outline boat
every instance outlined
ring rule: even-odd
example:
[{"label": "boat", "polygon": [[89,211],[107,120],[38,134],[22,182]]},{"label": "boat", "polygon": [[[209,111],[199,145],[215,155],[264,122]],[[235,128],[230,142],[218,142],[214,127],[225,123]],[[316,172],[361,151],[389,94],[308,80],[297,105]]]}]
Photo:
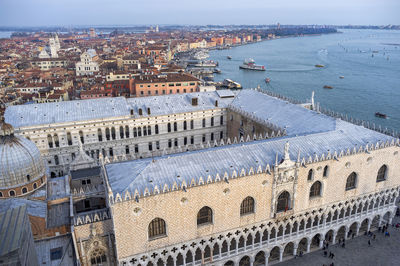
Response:
[{"label": "boat", "polygon": [[322,68],[325,66],[321,64],[316,64],[315,67]]},{"label": "boat", "polygon": [[223,72],[218,68],[214,68],[213,73],[221,74],[219,73]]},{"label": "boat", "polygon": [[244,60],[243,64],[239,66],[240,69],[253,70],[262,71],[266,71],[265,66],[261,65],[256,65],[253,59],[248,59]]},{"label": "boat", "polygon": [[266,78],[265,81],[267,83],[269,83],[271,81],[270,78]]},{"label": "boat", "polygon": [[379,118],[383,118],[386,119],[387,117],[387,115],[379,112],[377,112],[376,111],[375,116]]},{"label": "boat", "polygon": [[328,85],[324,85],[323,88],[328,89],[333,89],[333,87]]},{"label": "boat", "polygon": [[231,60],[233,58],[231,56],[227,56],[227,59]]},{"label": "boat", "polygon": [[344,79],[344,76],[339,76],[340,79]]}]

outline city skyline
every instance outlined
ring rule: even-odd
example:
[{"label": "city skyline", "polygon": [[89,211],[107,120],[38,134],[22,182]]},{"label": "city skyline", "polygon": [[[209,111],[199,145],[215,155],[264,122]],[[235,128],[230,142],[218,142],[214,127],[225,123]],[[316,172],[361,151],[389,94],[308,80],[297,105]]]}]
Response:
[{"label": "city skyline", "polygon": [[33,2],[25,0],[10,1],[4,0],[0,5],[0,26],[42,26],[109,25],[134,25],[157,24],[184,25],[205,25],[216,24],[220,25],[261,24],[274,24],[278,22],[282,24],[314,24],[345,25],[349,24],[360,25],[377,25],[400,24],[400,19],[397,15],[397,10],[400,10],[400,2],[393,0],[376,1],[372,0],[358,0],[348,1],[340,0],[333,3],[324,3],[314,0],[307,0],[300,3],[292,0],[277,1],[230,1],[222,0],[217,2],[208,0],[196,3],[179,2],[175,0],[166,2],[157,0],[150,3],[144,2],[119,0],[115,1],[101,0],[97,1],[89,0],[84,2],[75,0],[67,1],[60,1],[40,0]]}]

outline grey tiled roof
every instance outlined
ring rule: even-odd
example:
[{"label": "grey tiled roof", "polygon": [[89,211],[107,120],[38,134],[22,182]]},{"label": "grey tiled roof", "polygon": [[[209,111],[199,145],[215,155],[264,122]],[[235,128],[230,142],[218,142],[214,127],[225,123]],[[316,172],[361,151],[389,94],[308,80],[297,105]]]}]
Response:
[{"label": "grey tiled roof", "polygon": [[[139,109],[143,110],[143,116],[153,116],[190,112],[215,108],[215,101],[218,100],[219,107],[226,107],[234,98],[229,98],[221,99],[216,92],[199,92],[197,93],[178,94],[158,96],[133,98],[125,99],[124,97],[106,98],[83,100],[68,101],[53,103],[47,103],[11,106],[6,109],[5,116],[6,122],[11,124],[15,128],[56,123],[75,122],[106,118],[130,116],[132,110],[134,110],[134,116],[138,117]],[[190,100],[194,97],[198,97],[198,105],[193,107]],[[150,115],[146,111],[150,108]]]},{"label": "grey tiled roof", "polygon": [[209,176],[214,180],[219,174],[221,181],[226,173],[230,178],[235,170],[239,176],[243,168],[247,174],[252,167],[255,173],[260,166],[265,171],[267,165],[274,165],[277,152],[279,161],[283,156],[285,142],[290,142],[290,156],[292,160],[296,160],[298,155],[305,160],[314,159],[316,155],[320,158],[322,154],[338,154],[342,151],[352,150],[362,147],[374,145],[378,142],[385,143],[395,141],[392,137],[337,119],[277,99],[255,91],[242,91],[232,104],[235,108],[239,108],[262,119],[268,118],[271,123],[287,128],[287,136],[280,138],[267,139],[211,148],[203,150],[159,157],[109,164],[105,166],[113,194],[120,193],[123,198],[127,190],[132,194],[138,193],[142,195],[146,194],[146,188],[150,194],[157,188],[161,193],[166,184],[170,191],[174,184],[180,188],[184,183],[188,186],[192,183],[198,184],[201,177],[206,184]]}]

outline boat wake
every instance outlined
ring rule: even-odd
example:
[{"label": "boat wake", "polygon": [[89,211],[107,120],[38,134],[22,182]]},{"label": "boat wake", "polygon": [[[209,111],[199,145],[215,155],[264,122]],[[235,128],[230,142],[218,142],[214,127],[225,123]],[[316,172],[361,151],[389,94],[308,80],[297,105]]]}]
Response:
[{"label": "boat wake", "polygon": [[274,72],[308,72],[318,70],[318,69],[313,66],[311,67],[304,68],[290,69],[267,69],[267,71]]}]

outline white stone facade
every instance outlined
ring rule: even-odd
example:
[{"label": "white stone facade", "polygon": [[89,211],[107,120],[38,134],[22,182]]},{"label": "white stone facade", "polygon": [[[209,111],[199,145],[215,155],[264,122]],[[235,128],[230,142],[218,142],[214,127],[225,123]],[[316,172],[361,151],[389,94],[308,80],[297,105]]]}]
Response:
[{"label": "white stone facade", "polygon": [[81,61],[76,63],[76,74],[77,76],[88,75],[92,75],[98,72],[99,70],[99,64],[92,59],[96,56],[94,50],[90,50],[81,54],[80,59],[81,57]]}]

